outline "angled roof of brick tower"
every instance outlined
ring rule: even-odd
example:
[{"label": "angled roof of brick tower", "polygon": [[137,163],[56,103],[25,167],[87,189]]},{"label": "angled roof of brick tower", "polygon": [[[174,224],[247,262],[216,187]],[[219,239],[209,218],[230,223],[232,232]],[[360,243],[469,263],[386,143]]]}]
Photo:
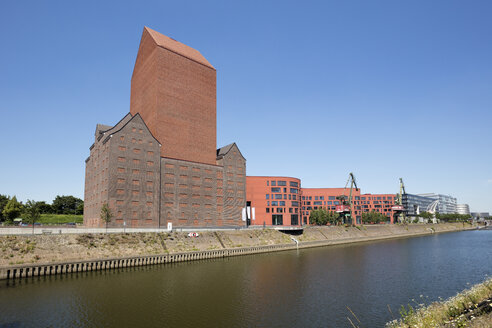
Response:
[{"label": "angled roof of brick tower", "polygon": [[156,31],[151,29],[147,27],[144,27],[144,33],[148,32],[158,46],[167,49],[190,59],[214,69],[214,68],[203,56],[199,51],[177,41]]},{"label": "angled roof of brick tower", "polygon": [[145,26],[142,36],[132,77],[130,111],[132,115],[139,113],[153,134],[162,145],[161,150],[161,156],[194,162],[210,164],[216,164],[216,72],[214,67],[196,50],[146,27]]}]

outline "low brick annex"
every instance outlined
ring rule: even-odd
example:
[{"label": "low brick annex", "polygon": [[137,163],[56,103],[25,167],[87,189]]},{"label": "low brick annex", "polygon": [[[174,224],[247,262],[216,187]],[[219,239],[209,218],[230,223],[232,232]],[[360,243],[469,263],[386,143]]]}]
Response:
[{"label": "low brick annex", "polygon": [[101,227],[105,225],[100,218],[100,211],[104,203],[108,204],[114,216],[108,227],[166,227],[170,221],[174,227],[200,227],[239,226],[244,225],[240,214],[245,206],[246,184],[246,161],[235,143],[216,149],[216,123],[215,70],[199,52],[145,27],[132,79],[131,111],[114,126],[97,124],[94,143],[90,148],[90,155],[86,161],[85,193],[84,198],[84,226]]}]

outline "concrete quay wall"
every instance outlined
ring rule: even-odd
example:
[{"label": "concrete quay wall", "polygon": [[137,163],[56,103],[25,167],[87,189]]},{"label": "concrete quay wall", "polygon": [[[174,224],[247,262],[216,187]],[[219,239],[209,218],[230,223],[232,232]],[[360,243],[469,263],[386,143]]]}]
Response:
[{"label": "concrete quay wall", "polygon": [[[67,260],[46,261],[39,263],[0,265],[0,279],[14,279],[48,275],[53,275],[100,270],[107,270],[130,267],[199,260],[291,250],[299,248],[321,247],[326,246],[400,238],[405,238],[428,235],[438,233],[475,229],[474,227],[457,224],[441,224],[437,225],[391,226],[371,226],[355,228],[335,227],[308,227],[300,236],[292,236],[298,244],[289,236],[271,229],[257,230],[209,232],[210,236],[203,236],[206,243],[197,243],[197,238],[186,238],[185,233],[172,235],[175,237],[167,239],[160,236],[159,248],[147,249],[148,252],[163,251],[157,254],[142,254],[131,256],[111,256],[101,253],[99,258],[89,258],[80,260],[72,259],[67,255]],[[174,252],[177,249],[184,249],[182,243],[188,243],[193,251]],[[221,249],[200,250],[205,244],[215,249],[214,239]],[[145,236],[144,244],[150,244],[149,237]],[[237,243],[249,241],[250,246]],[[180,246],[180,248],[173,247],[173,243]],[[43,236],[44,239],[56,236]],[[68,238],[62,236],[56,238]],[[141,252],[143,246],[139,246]]]}]

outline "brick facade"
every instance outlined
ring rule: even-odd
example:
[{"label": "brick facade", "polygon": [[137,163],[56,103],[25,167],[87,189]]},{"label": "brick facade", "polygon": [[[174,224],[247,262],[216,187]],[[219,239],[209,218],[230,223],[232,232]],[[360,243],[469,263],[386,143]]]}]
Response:
[{"label": "brick facade", "polygon": [[251,221],[251,225],[270,226],[278,225],[287,226],[302,226],[300,201],[301,197],[301,180],[297,178],[289,177],[257,176],[249,176],[246,178],[247,184],[247,199],[251,207],[255,209],[255,218]]},{"label": "brick facade", "polygon": [[[274,225],[293,226],[309,224],[309,219],[311,211],[323,208],[332,212],[336,212],[336,206],[341,204],[336,196],[345,195],[348,199],[349,193],[349,188],[301,188],[301,180],[297,178],[272,176],[248,176],[246,180],[247,184],[247,196],[246,200],[255,210],[256,219],[250,223],[254,225]],[[362,194],[360,189],[354,188],[352,194],[352,215],[355,224],[360,224],[363,212],[375,211],[383,214],[388,217],[389,223],[394,224],[395,213],[392,208],[395,200],[395,194]]]},{"label": "brick facade", "polygon": [[[324,208],[329,211],[335,211],[337,205],[340,205],[340,201],[336,197],[344,194],[348,200],[349,192],[349,188],[302,188],[302,206],[303,222],[309,222],[309,218],[311,211],[321,208]],[[362,190],[354,188],[352,194],[352,203],[353,203],[351,216],[355,219],[354,223],[359,224],[361,219],[361,211],[355,206],[354,201],[356,199],[360,196]]]},{"label": "brick facade", "polygon": [[90,155],[86,162],[86,173],[84,215],[84,225],[92,227],[105,226],[100,217],[101,208],[104,203],[108,204],[114,216],[108,227],[167,227],[167,223],[172,222],[174,227],[242,226],[241,213],[246,201],[246,161],[235,143],[216,150],[215,70],[199,52],[145,27],[132,79],[131,110],[115,127],[97,124],[94,143],[90,148]]},{"label": "brick facade", "polygon": [[132,115],[139,113],[145,121],[153,135],[166,147],[161,147],[161,156],[194,162],[215,165],[216,137],[216,71],[198,51],[167,37],[148,28],[144,29],[131,81],[131,92],[130,111]]}]

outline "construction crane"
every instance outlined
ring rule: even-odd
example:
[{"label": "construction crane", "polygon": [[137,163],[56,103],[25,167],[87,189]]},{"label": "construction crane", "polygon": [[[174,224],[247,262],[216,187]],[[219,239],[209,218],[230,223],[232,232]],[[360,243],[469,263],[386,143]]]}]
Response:
[{"label": "construction crane", "polygon": [[[354,225],[352,204],[352,193],[354,186],[357,191],[358,189],[355,178],[352,172],[351,172],[344,188],[344,193],[336,198],[340,200],[341,204],[336,206],[336,212],[343,216],[344,223],[348,223]],[[350,181],[350,190],[348,200],[345,195],[345,191],[349,183]]]},{"label": "construction crane", "polygon": [[405,216],[403,204],[403,195],[406,194],[404,183],[402,178],[400,178],[400,187],[399,194],[398,192],[395,199],[395,203],[392,207],[392,209],[395,214],[394,213],[394,218],[393,220],[397,219],[400,223],[405,221]]}]

